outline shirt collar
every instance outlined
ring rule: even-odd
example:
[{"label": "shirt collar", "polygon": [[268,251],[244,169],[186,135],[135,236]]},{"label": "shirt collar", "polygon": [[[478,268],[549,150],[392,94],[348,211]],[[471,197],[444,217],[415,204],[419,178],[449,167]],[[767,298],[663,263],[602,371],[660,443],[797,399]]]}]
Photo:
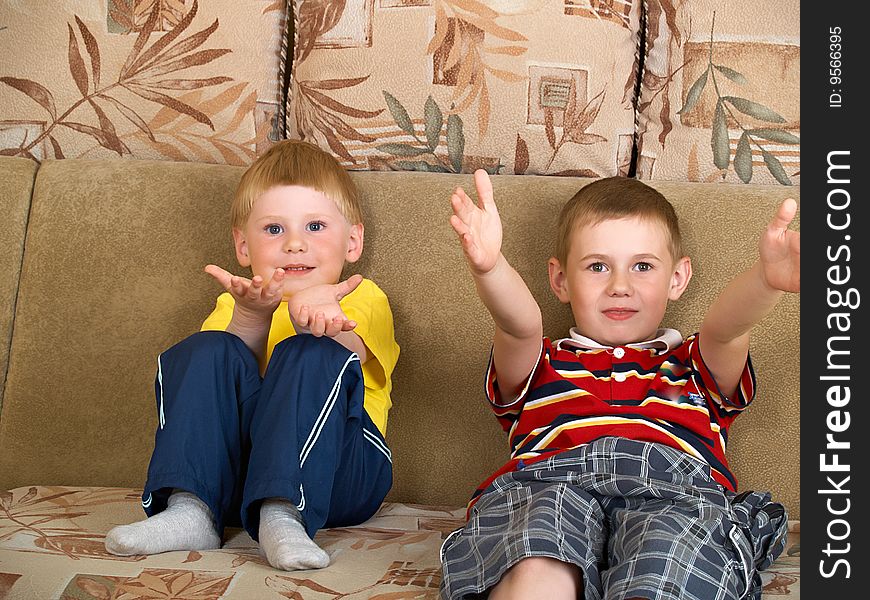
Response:
[{"label": "shirt collar", "polygon": [[[683,341],[682,336],[678,330],[667,328],[661,328],[657,330],[655,338],[642,342],[626,344],[625,347],[637,349],[653,349],[658,354],[668,351],[680,345]],[[556,342],[556,348],[561,349],[565,346],[589,350],[596,349],[612,349],[612,347],[601,344],[593,340],[578,333],[576,327],[572,327],[569,331],[570,337],[561,339]]]}]

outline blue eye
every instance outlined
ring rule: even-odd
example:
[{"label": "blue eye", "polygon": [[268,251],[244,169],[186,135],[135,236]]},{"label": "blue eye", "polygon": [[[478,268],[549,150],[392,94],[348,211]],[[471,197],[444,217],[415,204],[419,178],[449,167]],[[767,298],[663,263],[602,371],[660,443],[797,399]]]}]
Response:
[{"label": "blue eye", "polygon": [[322,222],[316,221],[307,224],[306,230],[312,232],[317,232],[322,230],[326,225]]},{"label": "blue eye", "polygon": [[270,224],[265,227],[266,232],[272,235],[280,235],[283,231],[283,227],[279,225],[275,224]]}]

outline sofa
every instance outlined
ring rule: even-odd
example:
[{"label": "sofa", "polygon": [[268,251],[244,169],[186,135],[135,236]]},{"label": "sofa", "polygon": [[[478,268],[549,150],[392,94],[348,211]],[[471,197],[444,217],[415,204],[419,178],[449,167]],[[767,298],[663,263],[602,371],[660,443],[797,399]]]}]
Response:
[{"label": "sofa", "polygon": [[[315,540],[331,555],[331,565],[323,570],[283,572],[270,568],[245,531],[229,529],[222,550],[118,558],[106,553],[102,539],[111,527],[143,518],[139,501],[157,420],[153,391],[157,353],[197,330],[221,289],[202,269],[209,262],[236,269],[228,222],[228,207],[242,167],[196,163],[111,159],[31,160],[1,156],[0,161],[0,241],[5,250],[0,261],[0,599],[193,598],[390,599],[437,598],[440,579],[439,546],[464,520],[464,506],[473,488],[507,458],[507,440],[485,403],[483,388],[492,324],[475,293],[449,221],[449,193],[459,184],[473,190],[472,176],[413,172],[353,172],[367,218],[363,260],[351,267],[378,282],[390,298],[401,355],[395,374],[392,410],[387,435],[394,462],[395,485],[377,515],[360,526],[319,531]],[[765,600],[781,595],[799,599],[799,391],[799,296],[789,294],[758,327],[750,349],[758,381],[757,401],[733,425],[728,452],[741,489],[768,489],[790,510],[787,549],[763,576]],[[757,236],[783,197],[798,197],[800,189],[781,186],[653,182],[676,206],[696,274],[685,296],[669,308],[665,323],[687,334],[696,330],[704,311],[729,277],[753,261]],[[569,310],[549,292],[545,266],[559,206],[590,178],[499,175],[492,182],[505,229],[504,253],[526,279],[541,305],[547,335],[562,337],[572,322]]]}]

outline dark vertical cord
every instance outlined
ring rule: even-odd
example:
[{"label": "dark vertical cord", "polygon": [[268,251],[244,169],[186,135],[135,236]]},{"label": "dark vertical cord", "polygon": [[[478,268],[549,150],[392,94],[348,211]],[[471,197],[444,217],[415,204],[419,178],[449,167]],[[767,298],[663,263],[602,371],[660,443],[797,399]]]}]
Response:
[{"label": "dark vertical cord", "polygon": [[288,127],[287,107],[290,99],[290,89],[295,51],[295,8],[293,0],[287,0],[286,7],[285,24],[281,42],[281,51],[279,69],[279,80],[281,85],[277,115],[278,121],[277,125],[283,139],[289,138]]},{"label": "dark vertical cord", "polygon": [[641,4],[641,9],[637,48],[638,58],[637,81],[636,79],[633,102],[635,115],[634,118],[635,123],[631,158],[629,168],[628,177],[635,178],[639,159],[638,150],[638,120],[639,116],[638,109],[644,72],[646,47],[647,41],[647,4],[649,0],[643,0]]}]

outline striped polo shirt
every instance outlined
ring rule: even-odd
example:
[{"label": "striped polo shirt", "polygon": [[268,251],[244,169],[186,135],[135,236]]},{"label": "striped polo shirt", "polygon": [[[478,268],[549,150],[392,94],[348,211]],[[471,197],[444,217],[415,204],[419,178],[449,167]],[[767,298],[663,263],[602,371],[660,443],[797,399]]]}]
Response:
[{"label": "striped polo shirt", "polygon": [[668,445],[685,452],[710,465],[713,478],[727,488],[736,491],[737,484],[725,457],[728,429],[734,418],[749,405],[755,394],[755,376],[748,356],[734,398],[727,398],[722,394],[700,355],[697,333],[684,340],[678,331],[660,328],[657,338],[648,342],[606,348],[572,330],[570,338],[554,341],[543,337],[540,357],[518,398],[505,404],[500,395],[497,376],[491,356],[486,376],[486,393],[494,413],[509,437],[512,458],[476,490],[468,507],[498,475],[605,436],[616,436]]}]

